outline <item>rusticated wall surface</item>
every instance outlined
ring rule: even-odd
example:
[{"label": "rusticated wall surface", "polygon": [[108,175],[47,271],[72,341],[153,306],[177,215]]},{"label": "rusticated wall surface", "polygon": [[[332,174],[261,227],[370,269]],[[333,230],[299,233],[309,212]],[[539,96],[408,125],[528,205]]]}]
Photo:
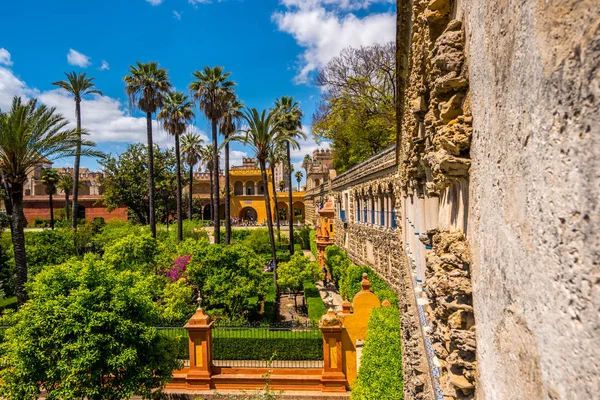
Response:
[{"label": "rusticated wall surface", "polygon": [[528,1],[472,0],[465,3],[473,121],[471,161],[469,241],[472,249],[472,273],[478,353],[480,399],[597,399],[600,392],[600,70],[600,5],[597,0]]}]

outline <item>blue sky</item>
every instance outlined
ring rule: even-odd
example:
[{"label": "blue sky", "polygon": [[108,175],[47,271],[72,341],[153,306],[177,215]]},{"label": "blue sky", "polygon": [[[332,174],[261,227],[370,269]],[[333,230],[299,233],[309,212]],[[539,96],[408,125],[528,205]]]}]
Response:
[{"label": "blue sky", "polygon": [[[186,92],[193,71],[208,65],[220,65],[232,73],[231,78],[238,84],[237,92],[246,105],[260,109],[271,107],[275,98],[284,95],[294,96],[300,103],[305,114],[304,123],[306,132],[310,134],[311,117],[320,96],[320,89],[311,84],[316,70],[346,47],[387,42],[395,37],[394,1],[385,0],[53,0],[33,0],[24,7],[22,2],[4,2],[0,19],[0,109],[6,109],[14,95],[37,98],[48,105],[55,107],[69,119],[74,119],[74,103],[68,95],[52,86],[51,82],[62,79],[65,71],[85,71],[96,80],[96,85],[106,96],[91,96],[82,104],[83,124],[102,151],[110,153],[122,152],[131,142],[145,142],[145,121],[140,113],[129,110],[122,79],[131,64],[137,61],[157,61],[167,70],[175,87]],[[318,147],[311,138],[302,144],[302,150],[292,155],[297,168],[303,156]],[[251,150],[234,143],[232,162],[238,164],[242,156],[251,154]],[[211,130],[207,122],[198,111],[194,129],[203,134]],[[172,140],[163,131],[157,131],[154,139],[162,146],[172,146]],[[99,168],[95,160],[85,159],[82,165],[94,169]],[[72,166],[72,159],[55,161],[56,166]]]}]

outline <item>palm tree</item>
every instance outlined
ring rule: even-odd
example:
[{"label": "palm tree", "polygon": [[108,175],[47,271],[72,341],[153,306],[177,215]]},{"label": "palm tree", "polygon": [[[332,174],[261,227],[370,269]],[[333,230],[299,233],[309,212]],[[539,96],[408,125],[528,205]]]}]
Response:
[{"label": "palm tree", "polygon": [[[84,96],[94,94],[103,95],[101,91],[95,88],[94,78],[87,78],[85,72],[79,74],[74,71],[70,73],[65,73],[66,80],[53,82],[54,85],[66,90],[73,95],[75,103],[76,125],[78,132],[81,132],[81,101]],[[72,213],[72,228],[77,229],[77,216],[78,208],[77,204],[78,200],[79,176],[81,152],[81,145],[78,144],[74,162],[74,177]]]},{"label": "palm tree", "polygon": [[271,174],[271,178],[273,190],[274,210],[274,216],[276,221],[277,229],[278,241],[281,242],[280,224],[280,220],[278,210],[278,202],[276,190],[275,179],[275,169],[278,163],[282,162],[284,158],[284,149],[280,146],[271,146],[267,158]]},{"label": "palm tree", "polygon": [[148,186],[149,208],[149,219],[152,236],[156,238],[156,225],[154,191],[154,161],[153,154],[154,148],[152,134],[152,115],[157,109],[162,107],[164,102],[164,98],[169,92],[171,88],[171,84],[168,77],[167,71],[159,66],[157,62],[153,62],[145,63],[137,62],[135,66],[130,66],[128,75],[123,78],[126,86],[126,92],[129,98],[130,107],[136,107],[146,113],[148,156]]},{"label": "palm tree", "polygon": [[276,99],[275,104],[281,128],[285,136],[286,151],[287,159],[286,172],[288,184],[288,200],[290,205],[289,210],[289,223],[290,255],[294,255],[293,217],[293,212],[292,175],[291,152],[291,148],[299,149],[298,139],[308,139],[302,130],[302,120],[303,114],[298,103],[291,96],[283,96],[279,99]]},{"label": "palm tree", "polygon": [[[260,115],[255,108],[251,109],[247,108],[244,112],[244,118],[248,125],[244,141],[245,144],[251,146],[255,151],[255,156],[258,161],[261,172],[263,187],[268,188],[268,181],[266,171],[266,164],[269,153],[272,146],[281,146],[280,134],[281,130],[280,121],[277,114],[273,112],[267,113],[264,109]],[[273,278],[276,291],[278,291],[277,282],[277,261],[270,202],[268,190],[264,190],[264,195],[267,217],[267,223],[272,253],[273,267]]]},{"label": "palm tree", "polygon": [[90,149],[95,143],[81,139],[82,130],[66,128],[69,122],[52,108],[48,108],[44,105],[38,105],[36,99],[31,99],[24,105],[20,97],[14,97],[10,110],[5,113],[0,113],[0,168],[3,178],[10,189],[10,196],[12,207],[11,230],[16,271],[16,285],[17,305],[22,305],[27,299],[24,286],[27,280],[27,265],[25,247],[24,227],[26,223],[23,211],[23,186],[29,173],[36,167],[45,162],[46,159],[80,155],[85,156],[101,156],[100,152]]},{"label": "palm tree", "polygon": [[[237,99],[237,96],[233,95],[228,102],[226,109],[221,121],[220,128],[221,133],[225,138],[224,145],[225,152],[224,150],[225,188],[230,188],[229,163],[229,139],[237,131],[242,115],[243,104]],[[226,226],[225,237],[226,244],[230,244],[231,238],[230,195],[230,193],[228,189],[225,193],[225,222]]]},{"label": "palm tree", "polygon": [[202,71],[197,71],[192,74],[196,80],[191,83],[189,88],[194,98],[199,101],[199,108],[206,115],[207,119],[211,121],[214,171],[213,186],[214,184],[212,206],[213,212],[214,232],[214,243],[220,243],[219,198],[219,166],[217,128],[219,122],[223,117],[227,109],[228,104],[234,95],[233,90],[235,83],[229,80],[230,72],[225,73],[223,68],[218,66],[214,67],[210,67],[206,66]]},{"label": "palm tree", "polygon": [[300,183],[303,177],[303,175],[302,171],[298,171],[295,173],[295,177],[297,181],[298,185],[298,191],[300,191]]},{"label": "palm tree", "polygon": [[57,189],[62,190],[65,196],[65,217],[68,222],[69,219],[69,198],[70,194],[73,190],[74,186],[74,180],[73,175],[69,174],[61,174],[59,180],[58,184],[56,186]]},{"label": "palm tree", "polygon": [[46,186],[46,192],[49,196],[50,220],[50,228],[54,230],[54,219],[53,200],[53,196],[56,192],[56,186],[60,179],[60,177],[56,170],[52,169],[43,169],[41,177],[40,182]]},{"label": "palm tree", "polygon": [[164,107],[159,113],[157,118],[161,121],[166,131],[175,137],[176,167],[176,175],[177,187],[176,192],[178,232],[178,241],[183,241],[182,192],[181,169],[180,137],[185,131],[188,125],[193,119],[195,115],[193,111],[194,103],[189,101],[187,96],[180,92],[173,92],[166,95],[164,102]]},{"label": "palm tree", "polygon": [[181,144],[182,148],[181,151],[189,167],[189,177],[188,212],[188,217],[191,221],[193,217],[193,178],[194,180],[193,171],[194,167],[200,160],[202,148],[204,142],[198,134],[189,133],[181,137]]},{"label": "palm tree", "polygon": [[[215,208],[214,207],[214,187],[213,182],[214,178],[213,171],[213,161],[214,153],[212,145],[207,145],[202,148],[200,155],[200,161],[204,164],[206,168],[209,172],[210,190],[210,201],[211,219],[214,223]],[[204,213],[201,214],[204,215]]]}]

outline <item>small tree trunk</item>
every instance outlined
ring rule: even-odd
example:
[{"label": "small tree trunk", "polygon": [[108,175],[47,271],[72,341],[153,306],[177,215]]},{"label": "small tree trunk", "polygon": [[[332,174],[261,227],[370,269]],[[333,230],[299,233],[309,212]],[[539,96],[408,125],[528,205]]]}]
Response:
[{"label": "small tree trunk", "polygon": [[65,217],[68,222],[69,220],[69,195],[68,191],[65,191]]},{"label": "small tree trunk", "polygon": [[210,191],[210,218],[214,223],[214,191],[213,180],[214,182],[213,170],[212,168],[209,169]]},{"label": "small tree trunk", "polygon": [[218,119],[214,118],[212,120],[212,131],[213,153],[213,170],[214,174],[213,183],[214,189],[213,208],[214,238],[214,243],[219,245],[220,241],[220,209],[219,176],[219,161],[217,133],[217,127]]},{"label": "small tree trunk", "polygon": [[291,184],[292,180],[291,155],[290,144],[288,141],[286,144],[287,160],[287,164],[288,168],[287,170],[288,178],[289,186],[288,184],[289,191],[288,195],[289,207],[288,212],[289,210],[289,245],[290,247],[289,252],[292,257],[294,253],[294,246],[293,223],[293,201],[292,188]]},{"label": "small tree trunk", "polygon": [[11,223],[11,229],[16,271],[16,279],[15,288],[17,300],[17,304],[19,307],[24,304],[27,299],[25,289],[25,285],[27,281],[27,267],[25,245],[25,238],[24,234],[25,218],[23,212],[23,186],[21,183],[15,184],[13,183],[11,187],[12,214]]},{"label": "small tree trunk", "polygon": [[[183,239],[183,230],[182,207],[182,192],[181,171],[180,152],[180,148],[179,135],[176,135],[175,138],[176,162],[176,169],[177,191],[176,197],[177,207],[177,216],[178,236],[178,240],[180,243]],[[168,214],[167,219],[168,221]]]},{"label": "small tree trunk", "polygon": [[53,196],[52,192],[53,192],[52,188],[49,188],[49,197],[50,215],[50,227],[53,231],[54,229],[54,220],[53,201]]},{"label": "small tree trunk", "polygon": [[189,178],[189,188],[188,205],[189,209],[188,210],[188,217],[190,221],[193,219],[193,178],[194,180],[193,173],[193,167],[194,166],[190,165]]},{"label": "small tree trunk", "polygon": [[281,242],[281,238],[280,225],[278,210],[278,203],[276,191],[275,180],[275,167],[274,165],[270,165],[271,175],[272,184],[273,188],[274,210],[274,216],[276,221],[277,229],[278,241]]},{"label": "small tree trunk", "polygon": [[76,153],[74,163],[74,184],[73,188],[72,209],[72,228],[77,229],[78,198],[79,182],[80,159],[81,155],[81,112],[80,101],[76,101],[76,125],[78,133],[78,140],[76,149]]},{"label": "small tree trunk", "polygon": [[[277,278],[277,264],[276,251],[273,228],[271,211],[270,204],[270,199],[268,194],[268,190],[264,190],[264,197],[266,205],[267,223],[269,234],[270,243],[272,252],[273,266],[273,274],[274,286],[276,290],[276,293],[278,293]],[[264,158],[259,161],[261,171],[262,181],[264,187],[268,187],[268,181],[266,171],[266,164]]]},{"label": "small tree trunk", "polygon": [[229,143],[225,143],[225,161],[224,159],[225,166],[225,227],[226,229],[225,234],[225,238],[226,244],[230,244],[232,232],[231,234],[231,230],[230,203],[230,190],[229,161]]},{"label": "small tree trunk", "polygon": [[148,156],[148,174],[149,216],[149,220],[152,237],[156,239],[156,227],[155,212],[154,189],[154,170],[153,149],[152,126],[152,115],[151,111],[146,113],[147,125]]}]

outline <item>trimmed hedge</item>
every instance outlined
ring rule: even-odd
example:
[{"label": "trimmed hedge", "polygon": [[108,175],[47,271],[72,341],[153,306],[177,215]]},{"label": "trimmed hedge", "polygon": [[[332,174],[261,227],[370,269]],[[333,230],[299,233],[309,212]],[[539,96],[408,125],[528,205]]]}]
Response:
[{"label": "trimmed hedge", "polygon": [[273,360],[323,360],[322,335],[320,330],[299,331],[271,330],[267,328],[247,329],[237,329],[215,327],[212,332],[213,342],[213,359],[218,360],[270,360],[273,356]]},{"label": "trimmed hedge", "polygon": [[311,230],[310,233],[310,249],[316,259],[318,259],[318,252],[316,242],[316,232],[315,230]]},{"label": "trimmed hedge", "polygon": [[307,305],[308,311],[308,316],[312,323],[317,323],[321,318],[327,311],[326,307],[318,291],[314,282],[305,282],[303,287],[305,300]]},{"label": "trimmed hedge", "polygon": [[362,274],[367,273],[371,286],[372,292],[382,301],[386,299],[394,306],[398,306],[398,299],[397,295],[379,276],[376,272],[369,267],[365,266],[355,266],[347,256],[346,252],[336,246],[329,246],[326,250],[326,263],[335,283],[339,289],[341,297],[351,300],[362,289],[360,283],[362,279]]},{"label": "trimmed hedge", "polygon": [[263,316],[263,321],[270,322],[275,322],[277,319],[278,310],[277,307],[277,295],[273,283],[273,273],[265,273],[265,279],[269,279],[270,285],[264,301]]},{"label": "trimmed hedge", "polygon": [[382,307],[373,310],[370,318],[358,376],[352,388],[351,400],[383,399],[392,400],[403,400],[403,383],[399,310],[395,307]]}]

